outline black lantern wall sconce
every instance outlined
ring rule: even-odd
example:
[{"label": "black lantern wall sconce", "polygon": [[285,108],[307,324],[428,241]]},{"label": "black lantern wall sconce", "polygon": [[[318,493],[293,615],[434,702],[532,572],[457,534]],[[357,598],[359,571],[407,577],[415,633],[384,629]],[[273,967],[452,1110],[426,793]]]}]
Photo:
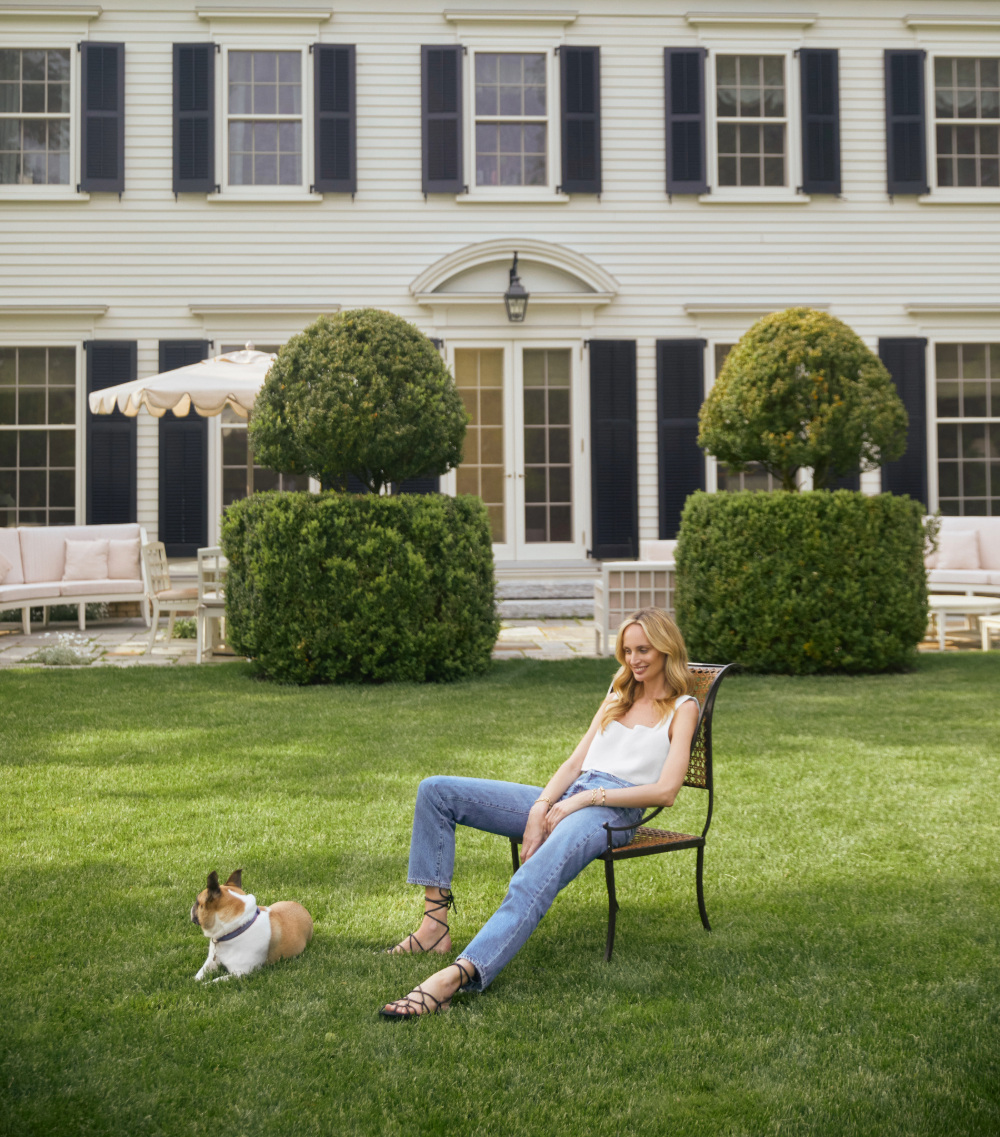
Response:
[{"label": "black lantern wall sconce", "polygon": [[508,290],[504,295],[504,299],[508,320],[513,323],[519,323],[524,321],[529,298],[529,294],[522,284],[518,274],[518,255],[515,250],[510,273]]}]

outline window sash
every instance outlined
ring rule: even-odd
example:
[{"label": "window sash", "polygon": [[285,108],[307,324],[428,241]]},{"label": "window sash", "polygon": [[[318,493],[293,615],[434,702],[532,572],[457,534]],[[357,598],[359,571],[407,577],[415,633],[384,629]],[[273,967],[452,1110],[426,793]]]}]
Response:
[{"label": "window sash", "polygon": [[[1000,343],[979,341],[937,341],[934,352],[933,421],[932,444],[935,448],[933,466],[937,484],[937,506],[944,516],[1000,516]],[[967,399],[972,410],[984,413],[965,413]]]},{"label": "window sash", "polygon": [[[0,196],[23,195],[64,194],[78,182],[79,118],[79,88],[78,54],[70,45],[49,45],[43,47],[28,45],[5,45],[2,50],[20,52],[19,73],[23,65],[23,53],[32,51],[61,52],[68,56],[68,71],[66,79],[57,84],[44,80],[46,104],[48,100],[48,87],[57,85],[67,87],[67,109],[50,111],[0,110],[0,125],[13,121],[30,122],[57,122],[66,124],[66,147],[50,151],[46,137],[46,148],[39,150],[24,150],[22,129],[17,149],[4,149],[0,157],[0,178],[4,155],[18,154],[20,160],[18,178],[12,181],[0,181]],[[24,181],[24,156],[36,153],[47,155],[65,155],[65,161],[61,163],[60,181],[48,181],[48,159],[46,163],[46,181]],[[15,82],[20,92],[23,88],[23,77]],[[0,85],[7,83],[14,84],[14,80],[0,80]]]}]

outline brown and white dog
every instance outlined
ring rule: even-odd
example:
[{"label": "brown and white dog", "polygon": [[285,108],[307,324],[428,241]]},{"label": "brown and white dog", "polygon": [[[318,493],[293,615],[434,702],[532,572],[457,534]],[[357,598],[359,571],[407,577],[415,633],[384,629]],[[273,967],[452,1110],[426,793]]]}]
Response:
[{"label": "brown and white dog", "polygon": [[304,950],[313,933],[313,922],[306,908],[294,901],[279,902],[268,907],[258,906],[255,897],[242,891],[242,870],[235,870],[224,885],[220,885],[217,873],[213,871],[208,875],[207,886],[198,896],[191,909],[191,921],[200,926],[210,941],[208,958],[194,978],[200,980],[223,965],[229,974],[218,979],[247,974],[266,963],[296,956]]}]

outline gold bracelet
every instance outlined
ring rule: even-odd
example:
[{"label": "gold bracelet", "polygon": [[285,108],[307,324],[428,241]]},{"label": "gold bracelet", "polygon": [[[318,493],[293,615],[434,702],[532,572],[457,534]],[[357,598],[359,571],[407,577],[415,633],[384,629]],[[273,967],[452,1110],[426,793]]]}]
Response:
[{"label": "gold bracelet", "polygon": [[543,796],[541,796],[534,801],[531,807],[532,808],[540,802],[545,802],[548,808],[551,808],[551,800]]},{"label": "gold bracelet", "polygon": [[597,806],[597,786],[592,789],[592,799],[590,804],[593,806]]},{"label": "gold bracelet", "polygon": [[602,785],[601,789],[602,797],[602,806],[607,806],[606,799],[606,790]]}]

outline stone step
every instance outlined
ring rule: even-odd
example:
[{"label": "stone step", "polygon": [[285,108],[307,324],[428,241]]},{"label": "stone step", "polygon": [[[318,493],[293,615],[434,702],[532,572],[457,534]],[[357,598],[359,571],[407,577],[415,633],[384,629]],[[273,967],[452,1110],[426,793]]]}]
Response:
[{"label": "stone step", "polygon": [[500,617],[506,619],[578,618],[593,618],[594,612],[593,599],[575,598],[564,598],[532,599],[501,599],[497,606]]},{"label": "stone step", "polygon": [[549,581],[502,581],[497,584],[496,595],[501,600],[592,600],[594,593],[593,581],[553,582]]}]

